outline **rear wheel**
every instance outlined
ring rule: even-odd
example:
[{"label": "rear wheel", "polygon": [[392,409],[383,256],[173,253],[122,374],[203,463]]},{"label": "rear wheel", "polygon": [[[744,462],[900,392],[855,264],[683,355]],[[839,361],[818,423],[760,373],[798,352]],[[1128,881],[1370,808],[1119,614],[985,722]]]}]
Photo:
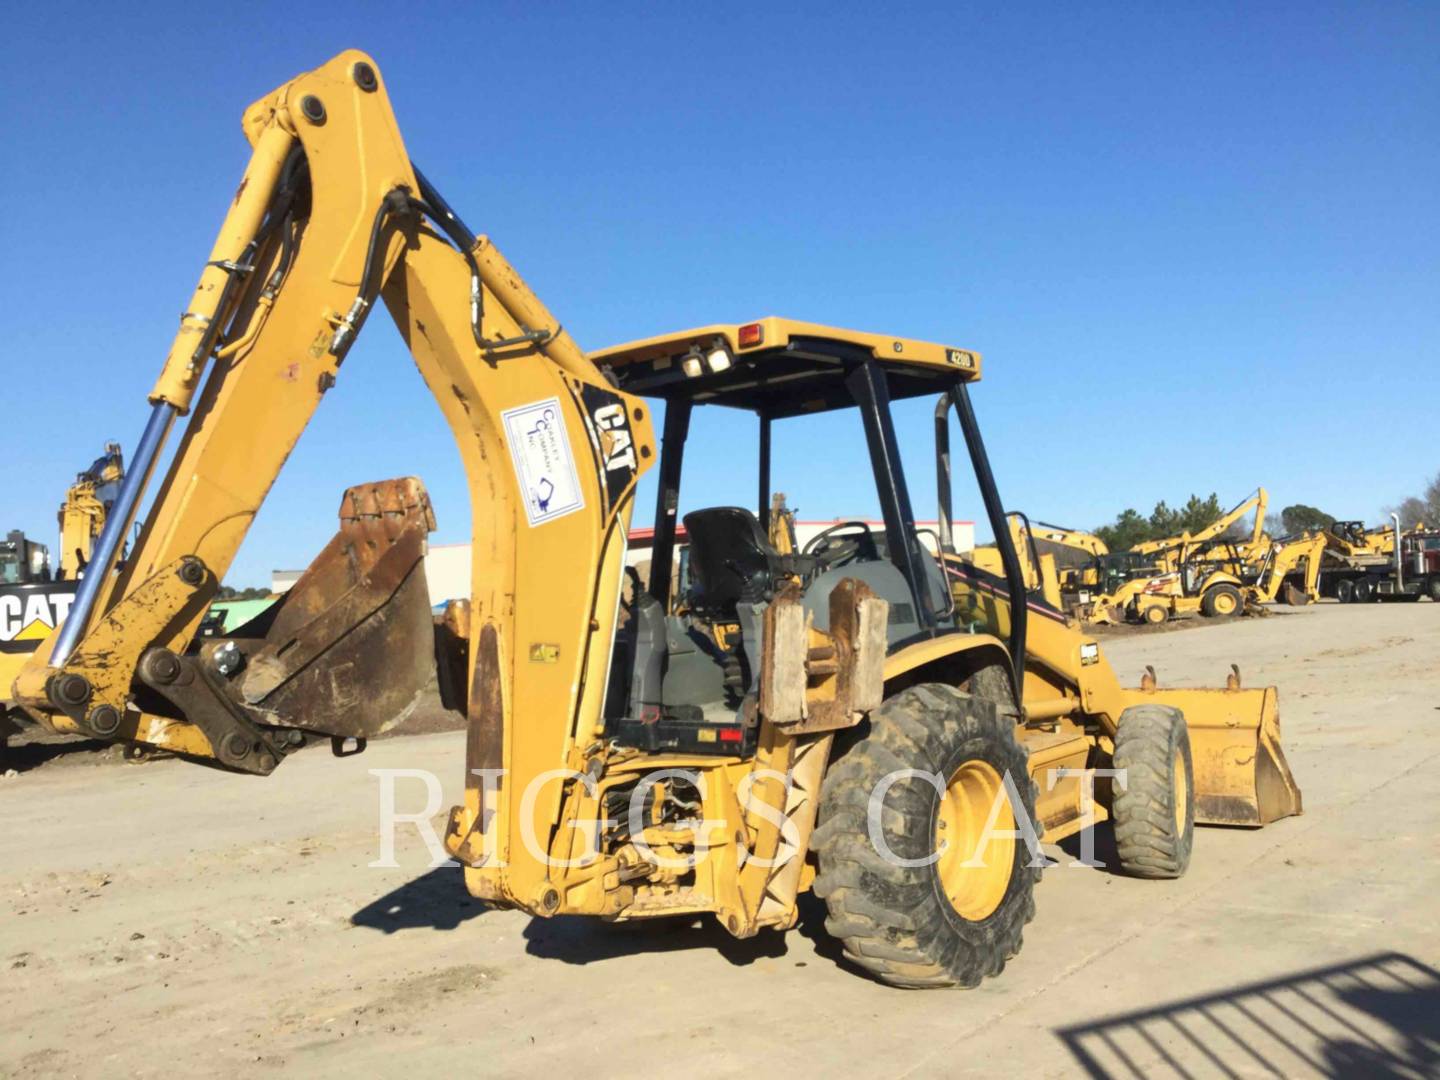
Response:
[{"label": "rear wheel", "polygon": [[[1024,841],[992,834],[1015,830],[1020,815],[1034,822],[1034,790],[1027,771],[1027,754],[1015,738],[1013,713],[943,684],[921,684],[895,694],[871,715],[869,731],[832,764],[826,776],[814,844],[820,866],[814,889],[828,905],[827,931],[842,941],[847,957],[888,984],[903,987],[976,986],[984,977],[997,975],[1022,946],[1024,924],[1034,915],[1033,887],[1040,873]],[[1013,806],[1005,791],[1007,775],[1020,804]]]},{"label": "rear wheel", "polygon": [[1374,600],[1375,591],[1373,582],[1367,578],[1354,579],[1352,594],[1354,603],[1368,603]]},{"label": "rear wheel", "polygon": [[1218,584],[1207,590],[1202,598],[1201,609],[1203,614],[1210,617],[1235,615],[1241,609],[1242,601],[1240,592],[1235,586],[1228,584]]},{"label": "rear wheel", "polygon": [[1121,866],[1127,873],[1144,878],[1178,878],[1184,874],[1191,856],[1194,822],[1193,769],[1187,728],[1182,711],[1169,706],[1146,704],[1126,708],[1119,718],[1113,757],[1114,768],[1125,771],[1124,784],[1116,777],[1112,805],[1115,837]]},{"label": "rear wheel", "polygon": [[1355,598],[1354,593],[1354,582],[1350,579],[1342,579],[1336,586],[1336,597],[1338,601],[1343,604],[1347,604],[1353,602]]}]

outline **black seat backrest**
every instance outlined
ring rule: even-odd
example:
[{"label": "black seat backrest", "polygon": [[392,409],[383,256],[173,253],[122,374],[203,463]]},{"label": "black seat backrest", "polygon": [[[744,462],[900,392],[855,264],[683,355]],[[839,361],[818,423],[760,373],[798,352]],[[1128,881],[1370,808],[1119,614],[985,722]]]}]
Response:
[{"label": "black seat backrest", "polygon": [[706,618],[734,620],[737,606],[740,601],[759,602],[768,599],[780,559],[753,513],[741,507],[717,507],[694,511],[684,516],[683,521],[689,544],[690,604],[693,611]]}]

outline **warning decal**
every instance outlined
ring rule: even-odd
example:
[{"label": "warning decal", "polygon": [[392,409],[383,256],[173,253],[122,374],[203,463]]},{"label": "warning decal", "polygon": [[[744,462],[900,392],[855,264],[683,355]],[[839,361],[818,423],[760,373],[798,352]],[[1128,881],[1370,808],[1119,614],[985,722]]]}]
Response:
[{"label": "warning decal", "polygon": [[535,526],[581,509],[585,505],[558,397],[504,411],[502,419],[529,524]]}]

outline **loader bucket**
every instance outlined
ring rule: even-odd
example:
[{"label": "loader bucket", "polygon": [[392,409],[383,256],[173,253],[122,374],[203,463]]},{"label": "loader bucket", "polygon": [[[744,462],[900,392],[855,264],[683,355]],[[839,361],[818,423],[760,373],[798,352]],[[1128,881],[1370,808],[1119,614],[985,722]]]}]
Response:
[{"label": "loader bucket", "polygon": [[1190,740],[1194,773],[1195,819],[1198,823],[1257,827],[1302,812],[1302,796],[1281,748],[1276,689],[1270,687],[1263,689],[1178,689],[1135,693],[1136,701],[1151,701],[1179,708],[1185,715]]}]

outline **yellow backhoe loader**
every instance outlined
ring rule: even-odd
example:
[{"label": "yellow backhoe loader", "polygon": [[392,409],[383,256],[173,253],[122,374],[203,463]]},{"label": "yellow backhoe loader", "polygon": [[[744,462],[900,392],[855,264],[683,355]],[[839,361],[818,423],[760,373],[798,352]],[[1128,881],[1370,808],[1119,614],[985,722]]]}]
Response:
[{"label": "yellow backhoe loader", "polygon": [[[1010,541],[1020,565],[1022,582],[1027,593],[1038,597],[1056,611],[1063,611],[1061,579],[1056,557],[1051,551],[1041,553],[1037,536],[1027,516],[1019,511],[1006,514],[1006,523],[1010,536]],[[950,554],[942,557],[954,564],[969,563],[997,577],[1004,575],[1004,554],[998,544],[978,546],[967,557]],[[963,566],[956,565],[951,568],[963,574]],[[1053,538],[1056,527],[1048,527]],[[1051,540],[1052,545],[1059,542]]]},{"label": "yellow backhoe loader", "polygon": [[1095,591],[1105,575],[1106,561],[1111,554],[1107,545],[1101,538],[1091,533],[1045,522],[1027,520],[1028,544],[1034,548],[1037,556],[1051,556],[1055,563],[1059,590],[1063,594],[1071,594],[1086,590]]},{"label": "yellow backhoe loader", "polygon": [[[1245,612],[1259,614],[1262,604],[1278,601],[1297,606],[1318,600],[1321,562],[1326,543],[1322,535],[1306,535],[1278,540],[1263,539],[1264,553],[1253,567],[1238,548],[1222,541],[1209,541],[1192,548],[1176,568],[1150,576],[1140,576],[1123,584],[1082,611],[1082,620],[1099,624],[1132,621],[1156,624],[1193,615],[1224,616]],[[1253,553],[1253,546],[1237,545]]]},{"label": "yellow backhoe loader", "polygon": [[[982,359],[971,350],[778,318],[714,325],[584,354],[488,239],[473,235],[408,156],[375,64],[350,51],[255,102],[243,120],[254,153],[150,397],[151,417],[69,618],[19,675],[16,693],[29,712],[54,728],[161,747],[232,770],[267,775],[312,734],[347,750],[397,721],[440,661],[442,688],[468,719],[465,800],[451,812],[446,839],[473,896],[544,917],[565,913],[619,919],[711,913],[737,937],[795,925],[799,893],[813,887],[829,908],[828,926],[856,963],[895,986],[975,985],[1018,952],[1039,871],[1026,828],[1059,840],[1086,824],[1088,768],[1124,770],[1096,813],[1113,820],[1121,867],[1142,877],[1177,877],[1188,865],[1195,821],[1257,826],[1300,811],[1300,794],[1280,748],[1275,689],[1122,688],[1097,644],[1029,600],[970,396]],[[421,559],[434,520],[423,486],[414,478],[353,486],[342,496],[339,532],[254,636],[195,639],[195,629],[262,501],[378,299],[383,300],[455,437],[471,489],[472,595],[431,626]],[[867,450],[884,527],[842,522],[785,555],[768,542],[772,424],[843,409]],[[957,571],[920,544],[890,404],[919,395],[935,401],[940,531],[950,532],[950,426],[957,421],[1005,572]],[[750,416],[760,448],[755,507],[706,506],[705,491],[686,491],[687,595],[671,597],[687,434],[695,409],[727,409],[726,453]],[[654,466],[658,475],[651,577],[620,619],[626,536],[639,476]],[[123,569],[113,559],[173,420],[191,417]]]},{"label": "yellow backhoe loader", "polygon": [[58,515],[61,539],[59,577],[64,580],[76,580],[89,562],[93,546],[104,526],[109,508],[113,503],[124,477],[123,457],[119,443],[107,443],[104,455],[78,476],[68,490]]},{"label": "yellow backhoe loader", "polygon": [[[1171,619],[1202,614],[1209,617],[1234,615],[1245,609],[1247,580],[1260,571],[1258,565],[1271,546],[1263,525],[1269,496],[1262,486],[1202,530],[1135,544],[1127,554],[1134,560],[1125,575],[1113,574],[1074,610],[1083,622],[1101,625],[1129,621],[1159,625]],[[1223,534],[1253,511],[1254,523],[1250,537],[1230,540]]]},{"label": "yellow backhoe loader", "polygon": [[1171,619],[1190,617],[1199,614],[1207,617],[1228,616],[1242,613],[1245,604],[1246,586],[1239,575],[1200,558],[1178,564],[1177,568],[1135,577],[1119,586],[1114,592],[1097,597],[1079,611],[1082,622],[1104,625],[1128,621],[1159,625]]},{"label": "yellow backhoe loader", "polygon": [[[1077,617],[1090,611],[1096,598],[1117,593],[1125,583],[1154,576],[1160,570],[1152,556],[1131,551],[1112,552],[1101,538],[1091,533],[1045,522],[1031,522],[1022,515],[1014,515],[1011,521],[1012,541],[1021,552],[1022,565],[1026,560],[1026,552],[1032,553],[1026,569],[1027,580],[1049,580],[1039,568],[1043,559],[1054,561],[1056,582],[1051,594],[1058,591],[1059,600],[1050,602]],[[993,559],[986,548],[977,552],[977,557]]]},{"label": "yellow backhoe loader", "polygon": [[1280,601],[1293,606],[1301,606],[1320,600],[1320,577],[1327,540],[1323,533],[1307,534],[1273,541],[1266,552],[1254,581],[1247,586],[1247,602],[1258,603]]},{"label": "yellow backhoe loader", "polygon": [[123,461],[118,444],[109,443],[105,454],[75,478],[58,513],[61,541],[60,568],[52,572],[48,547],[13,529],[0,544],[0,747],[16,725],[6,722],[10,709],[10,689],[22,665],[67,613],[76,593],[78,578],[90,556],[91,547],[100,532],[123,477]]},{"label": "yellow backhoe loader", "polygon": [[[1243,562],[1257,562],[1263,557],[1268,541],[1263,529],[1268,503],[1268,494],[1265,488],[1259,486],[1254,492],[1209,525],[1192,534],[1187,531],[1178,536],[1142,542],[1131,547],[1131,552],[1147,557],[1163,571],[1178,571],[1186,562],[1194,562],[1199,555],[1230,564],[1237,559]],[[1255,517],[1249,539],[1223,540],[1224,534],[1253,511]],[[1236,572],[1233,564],[1224,568]]]}]

